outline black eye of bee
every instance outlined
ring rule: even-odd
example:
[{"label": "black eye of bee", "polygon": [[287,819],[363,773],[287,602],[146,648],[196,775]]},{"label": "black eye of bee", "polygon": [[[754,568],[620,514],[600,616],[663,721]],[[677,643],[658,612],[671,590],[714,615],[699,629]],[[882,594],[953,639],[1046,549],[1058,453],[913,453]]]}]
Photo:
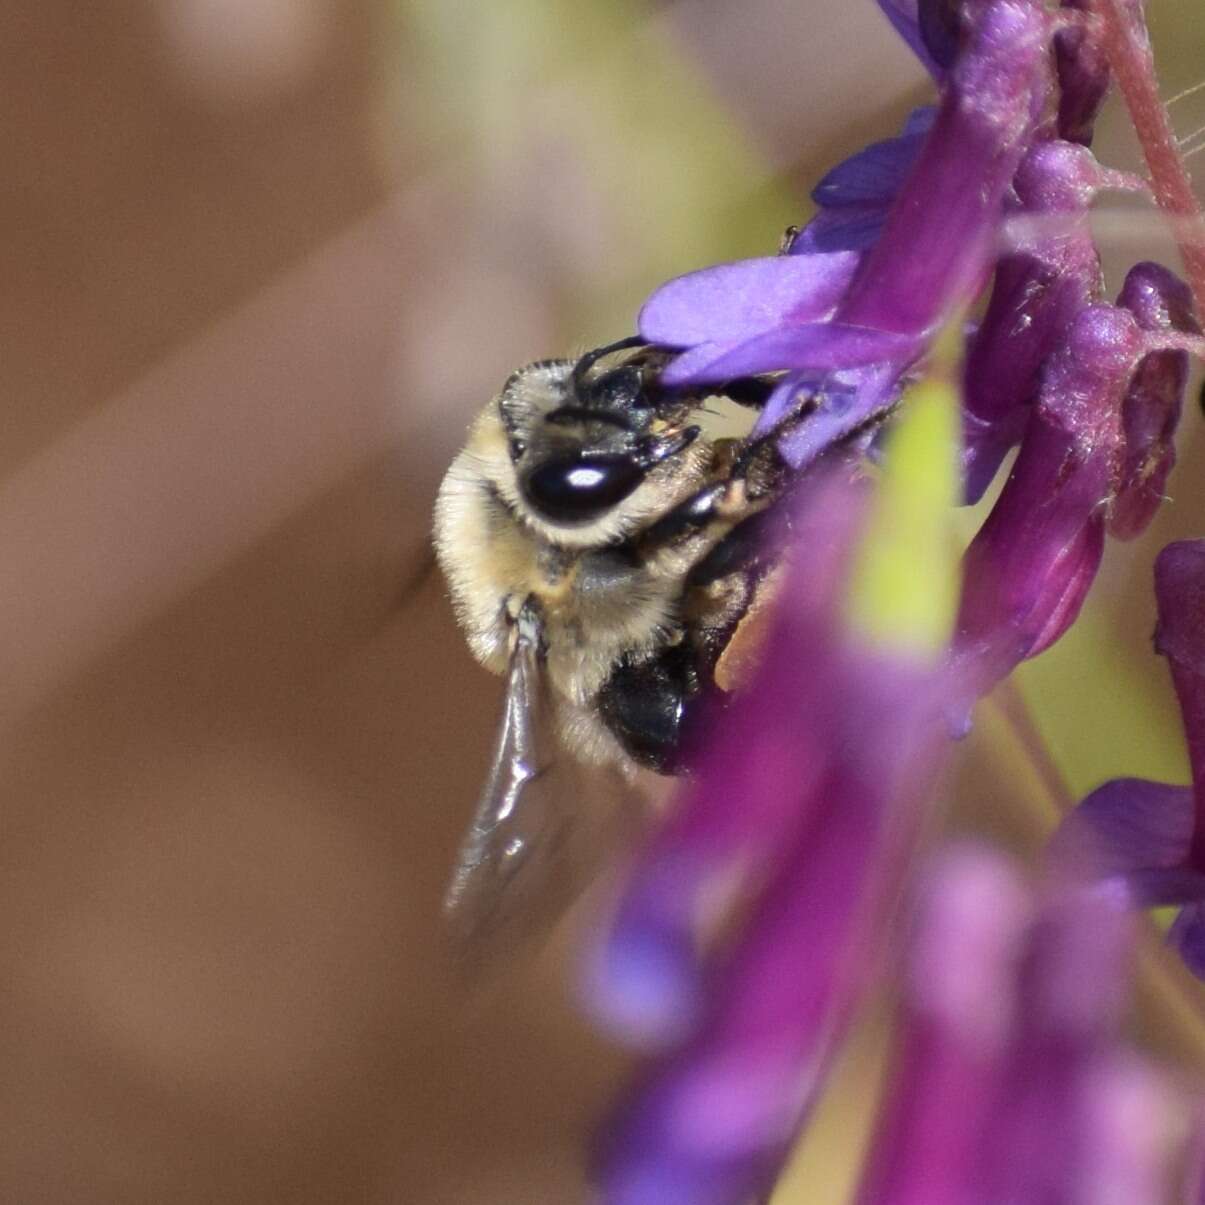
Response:
[{"label": "black eye of bee", "polygon": [[527,476],[523,483],[524,494],[534,507],[554,522],[575,523],[588,521],[621,501],[634,491],[644,478],[644,470],[628,456],[614,455],[584,459],[577,456],[544,462]]}]

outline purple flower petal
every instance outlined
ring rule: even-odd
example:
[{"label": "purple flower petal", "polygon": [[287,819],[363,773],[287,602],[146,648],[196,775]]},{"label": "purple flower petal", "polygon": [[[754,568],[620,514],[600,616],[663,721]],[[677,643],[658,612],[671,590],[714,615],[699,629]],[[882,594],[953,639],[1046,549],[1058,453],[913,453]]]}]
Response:
[{"label": "purple flower petal", "polygon": [[[605,1147],[603,1184],[608,1200],[664,1205],[666,1198],[635,1193],[634,1186],[676,1181],[708,1186],[701,1200],[739,1204],[769,1186],[815,1092],[836,1036],[832,1020],[852,991],[860,967],[858,933],[863,922],[858,906],[876,862],[873,851],[879,841],[880,801],[867,794],[842,790],[814,825],[782,851],[784,864],[747,924],[748,935],[727,964],[717,970],[709,1016],[697,1038],[658,1068],[618,1118]],[[805,857],[809,873],[800,874],[790,861]]]},{"label": "purple flower petal", "polygon": [[[1166,481],[1175,463],[1174,437],[1179,421],[1188,374],[1188,355],[1178,351],[1157,351],[1146,356],[1138,364],[1123,401],[1124,458],[1109,520],[1109,533],[1120,539],[1131,539],[1145,531],[1163,501]],[[1142,329],[1153,332],[1173,330],[1199,332],[1188,287],[1168,270],[1154,263],[1141,263],[1130,269],[1117,303],[1134,313]]]},{"label": "purple flower petal", "polygon": [[939,52],[939,57],[933,56],[922,33],[917,0],[877,0],[879,7],[897,32],[918,58],[927,71],[937,80],[941,79],[953,56]]},{"label": "purple flower petal", "polygon": [[1187,541],[1165,547],[1156,562],[1156,590],[1159,613],[1156,648],[1168,658],[1180,703],[1194,772],[1194,787],[1180,787],[1135,779],[1112,780],[1091,794],[1064,820],[1049,850],[1054,867],[1073,878],[1098,881],[1101,894],[1128,908],[1186,904],[1169,937],[1195,975],[1205,979],[1205,852],[1202,848],[1201,810],[1205,705],[1205,541]]},{"label": "purple flower petal", "polygon": [[967,666],[980,691],[1010,672],[1019,660],[1037,655],[1060,637],[1074,620],[1098,568],[1103,549],[1105,510],[1113,489],[1121,439],[1119,417],[1121,397],[1143,348],[1142,334],[1129,311],[1096,304],[1081,311],[1044,371],[1039,400],[1014,467],[998,501],[965,554],[963,594],[957,628],[955,661]]},{"label": "purple flower petal", "polygon": [[1193,797],[1191,788],[1174,786],[1140,779],[1121,779],[1109,781],[1087,796],[1062,822],[1048,849],[1053,865],[1074,876],[1094,879],[1128,875],[1134,871],[1175,868],[1186,864],[1193,827]]},{"label": "purple flower petal", "polygon": [[962,0],[919,0],[918,8],[919,28],[924,45],[934,60],[943,68],[949,68],[954,62],[959,52]]},{"label": "purple flower petal", "polygon": [[915,337],[836,322],[815,322],[781,327],[745,341],[734,348],[723,347],[709,360],[696,349],[670,363],[661,375],[665,384],[676,386],[729,380],[744,376],[784,371],[810,371],[823,372],[889,361],[906,362],[916,354],[919,344]]},{"label": "purple flower petal", "polygon": [[790,255],[804,255],[844,250],[864,252],[878,239],[892,204],[914,163],[934,119],[935,108],[928,106],[915,109],[907,119],[901,134],[894,138],[874,143],[839,164],[823,177],[813,190],[812,197],[820,210],[792,241],[788,249]]},{"label": "purple flower petal", "polygon": [[1205,676],[1205,540],[1186,540],[1172,543],[1165,547],[1157,558],[1155,568],[1155,587],[1159,616],[1156,644],[1158,652],[1167,657],[1173,666],[1195,676]]},{"label": "purple flower petal", "polygon": [[719,732],[704,748],[698,773],[690,780],[667,819],[635,861],[612,930],[590,966],[586,1005],[608,1028],[643,1045],[668,1042],[694,1022],[702,991],[695,939],[702,905],[717,876],[738,859],[765,860],[809,822],[828,760],[823,724],[801,727],[797,720],[833,690],[828,677],[835,672],[831,636],[838,599],[862,510],[862,493],[835,471],[810,485],[794,523],[795,538],[808,549],[807,563],[784,584],[784,595],[794,605],[779,607],[768,641],[777,654],[763,659],[745,693],[746,705],[734,707]]},{"label": "purple flower petal", "polygon": [[1105,304],[1095,304],[1080,311],[1045,376],[1039,406],[1051,419],[1094,451],[1103,450],[1119,437],[1120,403],[1133,370],[1146,346],[1141,330],[1129,311]]},{"label": "purple flower petal", "polygon": [[930,878],[917,929],[917,938],[909,963],[893,1071],[882,1096],[884,1104],[858,1198],[858,1205],[942,1205],[967,1200],[971,1172],[990,1107],[994,1101],[1009,1033],[1015,1021],[1014,974],[1030,909],[1018,879],[998,857],[971,849],[947,855]]},{"label": "purple flower petal", "polygon": [[1101,1058],[1084,1076],[1078,1129],[1079,1165],[1075,1180],[1076,1200],[1084,1203],[1111,1202],[1127,1205],[1165,1205],[1170,1199],[1167,1171],[1168,1153],[1175,1126],[1176,1102],[1162,1076],[1134,1055],[1117,1054]]},{"label": "purple flower petal", "polygon": [[1100,1066],[1112,1055],[1125,1000],[1125,974],[1129,963],[1130,933],[1123,913],[1081,892],[1056,902],[1035,929],[1020,980],[1019,1024],[994,1115],[989,1122],[981,1166],[973,1180],[975,1198],[988,1201],[1059,1202],[1086,1199],[1079,1190],[1091,1172],[1083,1133]]},{"label": "purple flower petal", "polygon": [[1039,417],[1029,427],[1024,444],[1000,498],[965,554],[963,591],[957,628],[958,655],[979,662],[973,676],[979,678],[976,694],[1009,673],[1023,659],[1036,655],[1056,640],[1074,620],[1099,566],[1104,543],[1104,504],[1111,479],[1108,461],[1097,455],[1082,460],[1067,432]]},{"label": "purple flower petal", "polygon": [[[1091,145],[1095,120],[1108,89],[1110,78],[1108,62],[1093,26],[1084,22],[1059,30],[1054,37],[1055,60],[1059,92],[1057,127],[1059,138],[1085,145]],[[1089,11],[1087,0],[1062,0],[1061,8],[1085,13]]]},{"label": "purple flower petal", "polygon": [[[849,381],[849,389],[829,387],[822,392],[817,409],[780,439],[778,447],[783,456],[794,469],[799,470],[811,463],[828,447],[845,438],[889,406],[898,395],[899,369],[891,363],[838,374]],[[759,419],[758,428],[767,425]]]},{"label": "purple flower petal", "polygon": [[819,382],[810,378],[805,374],[790,374],[785,376],[771,393],[756,422],[753,431],[755,435],[762,434],[773,429],[786,419],[799,407],[803,400],[813,395],[818,387]]},{"label": "purple flower petal", "polygon": [[932,878],[918,931],[920,940],[909,964],[894,1074],[883,1093],[884,1113],[872,1144],[869,1170],[859,1192],[858,1205],[962,1205],[972,1201],[1025,1203],[1121,1201],[1152,1205],[1167,1199],[1164,1179],[1171,1101],[1163,1081],[1117,1043],[1131,948],[1131,932],[1123,913],[1096,894],[1079,890],[1059,891],[1033,920],[1027,900],[1008,868],[986,852],[968,851],[947,859]]},{"label": "purple flower petal", "polygon": [[[1175,542],[1163,549],[1155,564],[1155,587],[1159,618],[1155,641],[1157,650],[1168,659],[1182,714],[1197,799],[1205,798],[1205,540]],[[1205,851],[1197,843],[1202,839],[1199,833],[1194,839],[1193,864],[1205,870]]]},{"label": "purple flower petal", "polygon": [[874,244],[880,236],[889,210],[887,206],[875,203],[845,205],[838,208],[822,209],[792,240],[789,250],[790,255],[809,255],[842,251],[863,252]]},{"label": "purple flower petal", "polygon": [[[1155,586],[1159,617],[1155,640],[1156,650],[1167,657],[1179,702],[1193,776],[1194,818],[1187,858],[1189,867],[1205,873],[1205,540],[1176,542],[1163,549],[1155,563]],[[1184,921],[1175,939],[1193,973],[1205,978],[1205,940],[1201,936],[1205,915],[1194,911]]]},{"label": "purple flower petal", "polygon": [[982,497],[1009,449],[1021,439],[1033,408],[1042,363],[1073,317],[1090,299],[1083,277],[1031,254],[1008,256],[999,263],[990,302],[968,356],[965,377],[965,431],[966,501],[972,505]]},{"label": "purple flower petal", "polygon": [[1007,189],[1021,159],[1045,85],[1046,16],[1037,4],[997,2],[968,8],[966,40],[950,75],[931,131],[877,241],[837,313],[838,320],[877,329],[919,333],[938,325],[949,309],[977,287],[985,275]]},{"label": "purple flower petal", "polygon": [[689,385],[697,382],[701,383],[721,381],[730,379],[712,374],[710,370],[721,359],[742,346],[739,340],[704,341],[682,352],[662,371],[661,380],[668,385]]},{"label": "purple flower petal", "polygon": [[803,323],[819,318],[831,311],[846,288],[858,263],[856,255],[846,251],[831,254],[767,257],[714,266],[672,280],[653,293],[642,308],[638,322],[641,335],[650,342],[687,347],[704,342],[736,342],[755,336],[781,323]]},{"label": "purple flower petal", "polygon": [[[1097,252],[1087,221],[1090,203],[1101,184],[1101,172],[1088,151],[1066,142],[1040,142],[1027,154],[1014,180],[1021,208],[1012,220],[1037,221],[1036,234],[1026,240],[1023,247],[998,262],[989,306],[972,344],[965,372],[965,434],[966,500],[972,504],[981,498],[1008,450],[1020,439],[1033,408],[1041,367],[1080,311],[1100,297],[1103,281]],[[1067,217],[1052,228],[1041,223],[1053,214]]]},{"label": "purple flower petal", "polygon": [[933,124],[935,110],[931,105],[914,110],[907,120],[904,130],[899,136],[870,144],[829,171],[812,190],[812,199],[820,207],[841,207],[853,205],[874,204],[886,207],[893,201],[912,166],[923,142]]},{"label": "purple flower petal", "polygon": [[[824,741],[829,764],[806,798],[786,792],[800,815],[789,834],[779,829],[772,863],[763,869],[767,882],[735,948],[713,968],[709,1006],[694,1037],[650,1069],[608,1131],[601,1152],[601,1181],[606,1199],[633,1205],[662,1205],[674,1201],[738,1205],[767,1192],[816,1093],[865,977],[873,935],[895,876],[883,874],[889,857],[887,805],[923,754],[916,723],[917,683],[899,678],[873,699],[858,689],[860,726],[885,734],[887,747],[866,767],[855,732]],[[848,723],[855,720],[850,703],[828,692],[828,705]],[[766,752],[764,746],[745,749],[742,758],[751,761]]]},{"label": "purple flower petal", "polygon": [[1118,907],[1130,909],[1158,908],[1195,903],[1205,898],[1205,873],[1186,867],[1175,867],[1168,869],[1139,869],[1111,879],[1102,880],[1097,889],[1103,898],[1110,900]]},{"label": "purple flower petal", "polygon": [[1022,971],[1022,1007],[1019,1018],[1031,1038],[1059,1037],[1086,1046],[1112,1038],[1123,1016],[1128,985],[1126,977],[1132,946],[1132,931],[1127,916],[1088,893],[1072,891],[1048,904],[1031,938],[1029,954]]},{"label": "purple flower petal", "polygon": [[1205,981],[1205,902],[1199,902],[1182,908],[1168,934],[1168,942],[1179,954],[1188,968],[1198,980]]},{"label": "purple flower petal", "polygon": [[[953,306],[965,300],[985,275],[1006,193],[1043,98],[1043,46],[1047,17],[1037,4],[990,0],[969,11],[967,38],[928,133],[923,133],[928,114],[913,114],[901,138],[870,148],[835,170],[819,188],[823,212],[785,256],[710,269],[668,284],[650,299],[641,315],[640,330],[651,341],[689,349],[666,368],[661,377],[668,386],[698,385],[754,374],[831,372],[874,364],[892,364],[897,374],[906,368]],[[850,265],[851,251],[818,252],[820,246],[862,247],[875,238],[856,273]],[[906,170],[906,177],[878,238],[879,211]],[[839,295],[833,321],[818,322]]]}]

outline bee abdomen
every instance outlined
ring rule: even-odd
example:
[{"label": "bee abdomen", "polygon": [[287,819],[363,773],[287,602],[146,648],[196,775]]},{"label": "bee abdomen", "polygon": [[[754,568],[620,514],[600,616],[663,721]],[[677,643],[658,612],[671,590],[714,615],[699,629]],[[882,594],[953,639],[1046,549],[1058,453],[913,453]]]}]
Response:
[{"label": "bee abdomen", "polygon": [[624,659],[617,664],[599,692],[598,707],[601,718],[633,760],[662,774],[677,774],[683,769],[683,730],[689,706],[699,694],[699,683],[690,646],[685,642],[665,649],[656,656],[642,660]]}]

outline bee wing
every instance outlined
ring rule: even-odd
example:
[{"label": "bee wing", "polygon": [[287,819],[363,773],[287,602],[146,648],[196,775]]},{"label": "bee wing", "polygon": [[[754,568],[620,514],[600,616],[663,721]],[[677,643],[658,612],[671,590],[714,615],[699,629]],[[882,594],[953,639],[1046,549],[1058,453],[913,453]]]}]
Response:
[{"label": "bee wing", "polygon": [[526,610],[520,619],[509,666],[503,713],[491,768],[444,897],[444,911],[458,946],[478,957],[511,949],[513,943],[547,930],[584,887],[614,843],[619,816],[631,817],[633,793],[618,771],[587,771],[567,756],[559,756],[559,743],[553,730],[551,701],[539,654],[540,626]]}]

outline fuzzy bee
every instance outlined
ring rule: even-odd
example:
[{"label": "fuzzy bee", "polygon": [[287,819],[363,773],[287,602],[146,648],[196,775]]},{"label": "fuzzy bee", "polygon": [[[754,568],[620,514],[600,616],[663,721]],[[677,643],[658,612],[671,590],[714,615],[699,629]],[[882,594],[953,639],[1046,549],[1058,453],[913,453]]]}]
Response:
[{"label": "fuzzy bee", "polygon": [[[607,809],[584,802],[597,784],[614,799],[641,765],[666,774],[680,772],[700,708],[730,685],[734,633],[759,602],[772,560],[760,531],[791,479],[771,440],[718,438],[704,429],[716,396],[662,391],[658,376],[669,354],[630,338],[573,360],[540,361],[517,371],[478,417],[440,487],[435,512],[435,548],[472,653],[483,665],[506,678],[506,697],[491,770],[444,902],[459,935],[478,942],[573,890],[574,864],[600,848]],[[773,382],[753,379],[731,384],[717,393],[745,408],[763,405]]]}]

